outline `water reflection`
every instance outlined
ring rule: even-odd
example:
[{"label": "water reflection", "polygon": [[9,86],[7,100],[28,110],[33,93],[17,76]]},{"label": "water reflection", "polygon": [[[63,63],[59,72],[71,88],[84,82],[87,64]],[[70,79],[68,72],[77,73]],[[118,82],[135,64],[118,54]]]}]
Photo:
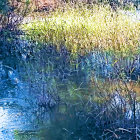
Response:
[{"label": "water reflection", "polygon": [[[127,59],[125,62],[124,59],[119,59],[102,52],[95,52],[85,56],[79,56],[75,61],[70,59],[70,54],[65,52],[65,47],[62,53],[58,52],[53,46],[46,48],[42,48],[42,50],[36,50],[34,55],[29,59],[24,59],[22,54],[17,58],[21,58],[21,62],[13,61],[11,63],[17,63],[12,65],[10,63],[11,58],[6,58],[9,60],[3,60],[0,67],[1,79],[0,88],[1,92],[0,107],[0,139],[9,140],[9,139],[24,140],[32,139],[35,140],[41,139],[48,140],[72,140],[82,140],[101,139],[108,132],[103,135],[104,130],[113,129],[120,127],[125,128],[133,127],[134,112],[130,102],[135,100],[130,100],[128,92],[136,93],[139,98],[140,83],[134,81],[128,82],[131,80],[131,76],[127,74],[127,68],[131,66],[132,63],[137,65],[136,70],[139,70],[140,66],[139,61],[133,63],[134,59]],[[136,112],[135,113],[138,128],[140,116],[139,113],[139,104],[135,103]],[[123,74],[125,74],[124,79],[119,77],[121,75],[115,70],[124,68]],[[125,139],[129,135],[125,134]]]},{"label": "water reflection", "polygon": [[27,84],[28,83],[23,83],[19,78],[18,72],[11,67],[4,64],[4,61],[3,64],[1,62],[1,72],[0,70],[1,75],[0,92],[1,90],[0,99],[0,139],[3,140],[10,140],[14,139],[15,135],[14,133],[17,131],[37,131],[38,127],[38,118],[37,114],[36,107],[34,100],[35,99],[33,95],[29,93],[29,88]]}]

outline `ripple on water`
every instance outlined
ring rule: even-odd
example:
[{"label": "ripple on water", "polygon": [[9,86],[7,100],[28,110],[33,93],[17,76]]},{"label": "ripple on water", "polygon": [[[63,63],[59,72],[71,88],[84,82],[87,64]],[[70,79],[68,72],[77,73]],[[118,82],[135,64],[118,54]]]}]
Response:
[{"label": "ripple on water", "polygon": [[25,110],[19,107],[18,109],[18,107],[4,106],[5,107],[0,107],[0,140],[10,140],[14,139],[14,135],[13,132],[15,130],[23,131],[32,130],[34,129],[34,121],[36,116],[34,115],[36,114],[33,114],[32,110]]}]

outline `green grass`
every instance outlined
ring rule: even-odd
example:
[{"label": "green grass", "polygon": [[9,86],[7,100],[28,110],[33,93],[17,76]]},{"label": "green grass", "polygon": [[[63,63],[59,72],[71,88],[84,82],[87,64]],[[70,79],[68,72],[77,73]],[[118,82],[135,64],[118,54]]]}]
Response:
[{"label": "green grass", "polygon": [[39,42],[43,42],[55,44],[59,50],[61,45],[65,45],[70,52],[74,54],[79,53],[84,54],[96,49],[100,49],[104,51],[109,50],[119,52],[121,52],[125,54],[130,53],[136,53],[139,47],[140,33],[140,22],[135,22],[127,16],[122,14],[119,10],[117,12],[113,12],[109,6],[98,5],[94,5],[89,8],[88,6],[84,5],[77,6],[72,6],[66,5],[66,6],[59,8],[53,12],[49,13],[49,15],[45,15],[45,14],[41,17],[43,20],[37,17],[27,24],[20,25],[22,29],[26,30],[28,35],[26,37]]}]

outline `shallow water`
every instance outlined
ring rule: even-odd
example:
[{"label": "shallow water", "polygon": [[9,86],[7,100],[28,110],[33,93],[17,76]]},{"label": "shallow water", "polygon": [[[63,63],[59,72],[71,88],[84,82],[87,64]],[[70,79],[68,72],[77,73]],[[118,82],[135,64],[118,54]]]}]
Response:
[{"label": "shallow water", "polygon": [[[19,77],[18,72],[11,67],[6,64],[3,64],[7,61],[3,60],[5,61],[1,61],[1,69],[0,71],[1,75],[0,92],[1,90],[0,97],[0,140],[11,140],[15,139],[15,134],[16,130],[21,131],[26,131],[31,130],[29,131],[34,131],[38,130],[39,126],[38,125],[38,118],[36,110],[36,106],[34,102],[34,95],[31,95],[29,92],[29,86],[25,83],[22,82]],[[9,60],[10,62],[10,57]],[[49,114],[48,117],[49,119]]]},{"label": "shallow water", "polygon": [[[55,53],[52,59],[51,57],[49,56],[53,54],[48,54],[43,51],[45,53],[40,55],[43,56],[43,60],[35,62],[27,62],[27,60],[22,60],[22,62],[18,63],[15,61],[10,63],[10,57],[5,60],[1,61],[0,75],[1,80],[0,87],[0,139],[3,140],[58,140],[68,140],[75,139],[88,140],[95,138],[99,139],[101,132],[97,128],[93,128],[91,132],[94,136],[90,137],[83,134],[86,130],[84,122],[88,121],[83,112],[87,112],[89,108],[88,103],[90,107],[90,102],[95,102],[94,110],[96,108],[96,102],[105,102],[105,100],[98,96],[98,91],[103,92],[106,90],[110,93],[115,93],[111,101],[108,105],[107,109],[110,109],[110,107],[115,108],[126,103],[125,98],[121,97],[114,89],[121,83],[111,80],[112,79],[108,80],[111,73],[114,70],[112,66],[112,59],[102,54],[94,53],[82,59],[83,59],[78,66],[69,66],[63,62],[63,55],[59,61],[58,57]],[[44,91],[48,92],[52,94],[59,94],[61,101],[57,106],[51,109],[42,107],[38,109],[37,99]],[[133,117],[133,113],[129,105],[125,115],[126,120],[131,120]],[[136,115],[138,121],[140,118],[139,105],[136,106],[137,110]],[[47,66],[46,73],[43,74],[41,71],[45,67],[44,62]],[[12,68],[12,63],[16,63],[16,68]],[[139,91],[140,85],[137,85],[137,95]],[[99,90],[97,86],[97,82],[101,89]],[[140,67],[137,64],[137,69]],[[50,66],[48,63],[48,57]],[[99,123],[97,118],[97,124]],[[93,69],[96,67],[96,70]],[[139,64],[139,62],[135,63]]]},{"label": "shallow water", "polygon": [[[71,58],[64,47],[59,53],[54,47],[47,47],[47,44],[42,50],[34,49],[35,44],[19,40],[15,48],[21,53],[14,56],[12,54],[5,57],[0,56],[1,59],[0,64],[0,139],[3,140],[74,140],[84,140],[101,139],[103,127],[107,129],[106,125],[109,126],[114,124],[113,119],[111,123],[106,119],[108,116],[109,120],[113,117],[108,115],[115,113],[116,125],[115,127],[129,128],[133,126],[133,109],[125,98],[125,94],[132,89],[137,94],[136,112],[137,125],[138,129],[140,125],[140,111],[139,107],[140,97],[140,83],[138,82],[140,74],[140,55],[135,61],[135,58],[121,59],[115,57],[111,54],[100,52],[94,52],[85,56],[80,56],[75,60],[70,61]],[[139,11],[132,15],[139,20]],[[125,75],[120,79],[125,81],[121,83],[119,78],[120,72]],[[119,113],[116,110],[117,107],[122,109]],[[45,96],[45,100],[41,98]],[[60,99],[56,99],[58,95]],[[123,118],[121,122],[119,118]],[[127,84],[128,89],[125,88]],[[125,14],[131,14],[130,12]],[[132,71],[131,75],[129,71]],[[51,94],[51,97],[47,96]]]}]

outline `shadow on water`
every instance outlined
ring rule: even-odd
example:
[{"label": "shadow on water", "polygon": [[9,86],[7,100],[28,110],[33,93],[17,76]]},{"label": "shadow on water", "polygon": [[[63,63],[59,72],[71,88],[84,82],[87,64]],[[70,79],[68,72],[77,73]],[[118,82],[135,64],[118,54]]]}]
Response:
[{"label": "shadow on water", "polygon": [[7,55],[1,56],[0,69],[0,116],[1,116],[0,123],[0,139],[7,140],[11,139],[22,140],[68,140],[73,140],[112,139],[126,139],[129,137],[130,139],[139,138],[140,128],[139,102],[140,98],[140,87],[139,80],[140,60],[139,56],[131,57],[127,58],[117,57],[110,53],[105,53],[98,51],[92,53],[85,56],[78,55],[75,60],[68,52],[64,46],[58,51],[55,47],[44,44],[42,48],[39,49],[39,44],[22,40],[16,40],[14,44],[17,51],[15,54],[11,53]]}]

